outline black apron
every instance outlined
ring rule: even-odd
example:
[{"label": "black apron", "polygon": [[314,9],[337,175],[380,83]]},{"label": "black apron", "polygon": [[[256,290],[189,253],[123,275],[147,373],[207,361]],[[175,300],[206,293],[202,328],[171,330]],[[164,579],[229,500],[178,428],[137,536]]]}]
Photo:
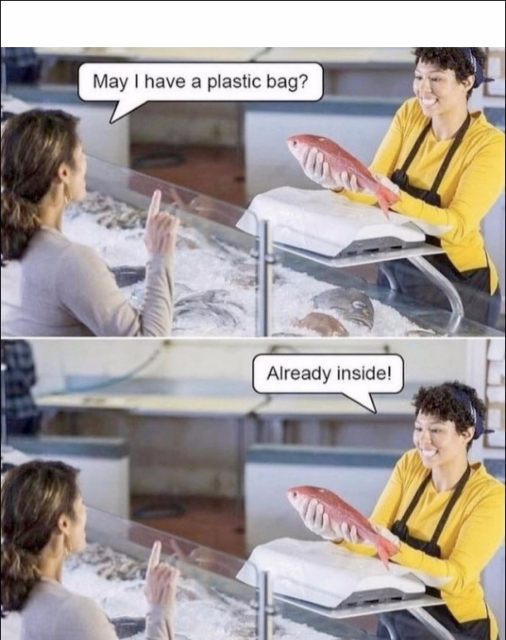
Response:
[{"label": "black apron", "polygon": [[[465,317],[484,325],[495,326],[499,315],[501,294],[499,288],[492,297],[490,292],[491,269],[486,251],[487,267],[460,272],[449,259],[446,253],[424,257],[428,262],[454,284],[462,300]],[[395,170],[390,179],[404,192],[433,206],[441,207],[441,199],[438,190],[451,162],[463,139],[471,123],[470,113],[457,133],[431,188],[427,190],[415,187],[410,184],[407,171],[432,127],[431,121],[422,131],[401,169]],[[433,307],[441,308],[451,311],[451,307],[445,294],[414,266],[407,260],[403,259],[386,263],[386,267],[395,278],[401,294]],[[380,272],[377,285],[389,287],[388,279]],[[427,235],[427,242],[441,247],[440,239]]]},{"label": "black apron", "polygon": [[[432,557],[441,558],[441,549],[438,543],[441,534],[455,505],[459,499],[471,474],[471,467],[469,466],[459,481],[430,541],[421,540],[411,536],[407,524],[410,517],[416,507],[432,477],[430,472],[423,481],[401,520],[394,523],[390,531],[403,542],[415,549],[422,551]],[[425,610],[458,640],[491,640],[490,618],[463,623],[458,622],[446,605],[425,608]],[[378,628],[378,638],[390,638],[388,627],[393,627],[401,640],[429,640],[432,636],[427,628],[407,611],[401,611],[384,614]],[[441,592],[427,586],[427,593],[435,597],[441,598]]]}]

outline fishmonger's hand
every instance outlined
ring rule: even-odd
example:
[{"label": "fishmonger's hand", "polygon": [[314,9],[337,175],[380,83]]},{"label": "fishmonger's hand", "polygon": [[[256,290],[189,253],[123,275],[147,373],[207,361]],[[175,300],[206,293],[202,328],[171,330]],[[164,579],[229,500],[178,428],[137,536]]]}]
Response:
[{"label": "fishmonger's hand", "polygon": [[355,527],[349,528],[345,522],[341,526],[330,522],[329,516],[324,511],[323,506],[317,500],[308,498],[301,506],[300,515],[306,527],[315,534],[327,540],[335,542],[340,542],[344,541],[355,544],[358,542],[358,535]]},{"label": "fishmonger's hand", "polygon": [[305,150],[301,158],[300,162],[305,174],[313,181],[321,185],[322,187],[336,191],[341,191],[344,189],[349,192],[373,195],[370,190],[359,185],[355,174],[350,174],[345,171],[338,174],[331,171],[328,162],[324,161],[324,155],[314,147]]},{"label": "fishmonger's hand", "polygon": [[301,167],[308,178],[315,182],[324,188],[335,190],[341,190],[345,187],[340,176],[332,175],[330,169],[329,164],[325,162],[323,154],[314,147],[308,148],[303,151],[300,161]]}]

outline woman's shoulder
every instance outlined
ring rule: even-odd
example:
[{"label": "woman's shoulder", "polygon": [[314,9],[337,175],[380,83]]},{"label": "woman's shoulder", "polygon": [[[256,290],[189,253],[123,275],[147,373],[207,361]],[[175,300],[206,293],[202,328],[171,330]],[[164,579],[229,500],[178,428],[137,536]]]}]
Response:
[{"label": "woman's shoulder", "polygon": [[470,481],[470,487],[480,500],[487,496],[500,502],[504,505],[506,492],[505,484],[490,474],[483,463],[475,463],[471,465],[472,471],[472,475]]},{"label": "woman's shoulder", "polygon": [[43,578],[34,587],[23,610],[23,614],[30,611],[33,608],[39,609],[41,608],[46,609],[50,607],[53,609],[67,608],[71,609],[78,608],[82,605],[89,607],[89,603],[96,605],[89,599],[71,592],[61,584],[55,581]]},{"label": "woman's shoulder", "polygon": [[423,465],[419,454],[415,447],[404,453],[398,461],[396,466],[399,474],[405,482],[417,481],[426,475],[426,471]]},{"label": "woman's shoulder", "polygon": [[421,461],[420,456],[416,448],[412,448],[404,453],[398,461],[398,465],[401,466],[413,469],[423,468],[423,465]]},{"label": "woman's shoulder", "polygon": [[97,251],[92,247],[67,239],[66,240],[65,246],[60,256],[60,267],[72,269],[73,268],[80,268],[84,267],[88,270],[92,265],[95,269],[101,266],[105,266],[105,263],[102,259]]},{"label": "woman's shoulder", "polygon": [[402,103],[397,112],[397,118],[402,121],[411,126],[415,125],[421,127],[428,123],[427,117],[424,115],[417,98],[413,97]]},{"label": "woman's shoulder", "polygon": [[29,251],[43,251],[45,254],[49,250],[61,257],[70,258],[79,258],[97,255],[94,249],[86,245],[81,244],[72,240],[59,231],[55,229],[43,226],[36,232],[31,241],[29,247]]},{"label": "woman's shoulder", "polygon": [[505,135],[503,131],[490,122],[488,120],[483,112],[478,111],[471,114],[472,124],[469,130],[469,141],[484,146],[493,145],[503,149],[505,145]]},{"label": "woman's shoulder", "polygon": [[79,630],[96,627],[109,623],[102,609],[94,601],[87,597],[73,593],[60,584],[47,580],[42,580],[34,588],[22,612],[23,624],[29,628],[34,624],[43,625],[45,620],[47,625],[51,627],[51,621],[58,620],[58,630],[70,629]]}]

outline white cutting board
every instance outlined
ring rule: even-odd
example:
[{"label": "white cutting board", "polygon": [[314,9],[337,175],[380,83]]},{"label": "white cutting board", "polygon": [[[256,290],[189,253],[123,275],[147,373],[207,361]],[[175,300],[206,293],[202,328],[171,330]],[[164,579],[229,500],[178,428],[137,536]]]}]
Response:
[{"label": "white cutting board", "polygon": [[237,579],[251,586],[257,586],[257,572],[264,571],[269,572],[273,581],[273,589],[275,593],[329,608],[335,608],[354,593],[391,588],[413,596],[425,594],[425,585],[441,586],[441,582],[418,572],[416,576],[410,569],[390,563],[388,571],[379,559],[360,555],[330,542],[310,542],[286,538],[282,538],[257,547],[253,551],[248,561],[237,575]]},{"label": "white cutting board", "polygon": [[388,237],[395,237],[410,243],[425,243],[425,233],[440,236],[447,231],[449,227],[435,227],[406,216],[390,212],[390,219],[377,207],[353,202],[326,189],[307,190],[290,187],[280,187],[256,196],[237,224],[237,228],[251,235],[257,235],[257,219],[267,220],[272,222],[273,241],[329,257],[335,257],[354,241]]}]

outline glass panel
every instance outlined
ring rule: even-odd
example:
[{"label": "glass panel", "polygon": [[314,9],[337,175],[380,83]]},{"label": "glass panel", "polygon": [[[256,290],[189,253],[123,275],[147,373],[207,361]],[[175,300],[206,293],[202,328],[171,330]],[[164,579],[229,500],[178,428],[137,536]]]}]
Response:
[{"label": "glass panel", "polygon": [[[94,246],[114,271],[118,282],[134,305],[140,305],[144,294],[144,272],[147,256],[143,240],[146,213],[154,190],[160,188],[164,207],[172,205],[174,213],[182,220],[177,250],[174,335],[195,336],[257,336],[258,282],[257,263],[251,252],[256,248],[257,227],[252,213],[241,208],[175,185],[94,159],[89,157],[88,176],[88,197],[85,202],[69,207],[64,223],[64,231],[71,239]],[[314,216],[309,215],[296,225],[286,216],[271,224],[276,260],[274,265],[270,333],[276,336],[348,335],[357,336],[430,335],[452,333],[459,335],[500,335],[496,331],[466,319],[456,323],[450,313],[433,307],[430,300],[425,304],[417,303],[391,290],[386,274],[380,285],[368,283],[363,276],[364,263],[377,261],[378,250],[368,245],[378,240],[366,238],[367,258],[361,249],[345,258],[340,254],[336,259],[327,237],[333,235],[315,231]],[[409,246],[408,251],[425,254],[429,249]],[[314,300],[331,289],[330,300]]]},{"label": "glass panel", "polygon": [[[176,640],[214,640],[256,638],[257,615],[254,607],[257,570],[244,561],[173,536],[93,509],[88,509],[88,549],[81,555],[69,557],[64,574],[64,584],[72,591],[94,599],[118,627],[119,633],[133,633],[127,636],[139,640],[144,638],[143,627],[148,607],[143,593],[145,572],[152,546],[158,539],[162,544],[162,560],[178,567],[182,571],[177,590],[177,603],[175,617]],[[247,569],[252,586],[236,581],[236,574]]]},{"label": "glass panel", "polygon": [[[336,216],[317,214],[318,210],[327,212],[331,202],[323,200],[307,205],[295,203],[296,198],[287,187],[255,197],[237,227],[252,235],[256,235],[256,218],[262,216],[269,220],[277,260],[273,298],[273,330],[293,335],[369,337],[374,336],[391,336],[395,337],[450,335],[501,335],[496,331],[483,325],[488,321],[483,313],[480,323],[458,317],[464,313],[460,300],[476,303],[482,298],[480,309],[486,309],[489,299],[488,293],[480,293],[480,283],[473,279],[472,289],[461,282],[459,293],[431,262],[445,258],[442,250],[426,241],[426,235],[411,223],[406,224],[392,223],[373,207],[350,206],[344,197],[339,200],[339,224],[335,224]],[[417,300],[395,290],[400,281],[417,294]],[[327,191],[302,191],[301,197],[314,193],[331,197]]]}]

